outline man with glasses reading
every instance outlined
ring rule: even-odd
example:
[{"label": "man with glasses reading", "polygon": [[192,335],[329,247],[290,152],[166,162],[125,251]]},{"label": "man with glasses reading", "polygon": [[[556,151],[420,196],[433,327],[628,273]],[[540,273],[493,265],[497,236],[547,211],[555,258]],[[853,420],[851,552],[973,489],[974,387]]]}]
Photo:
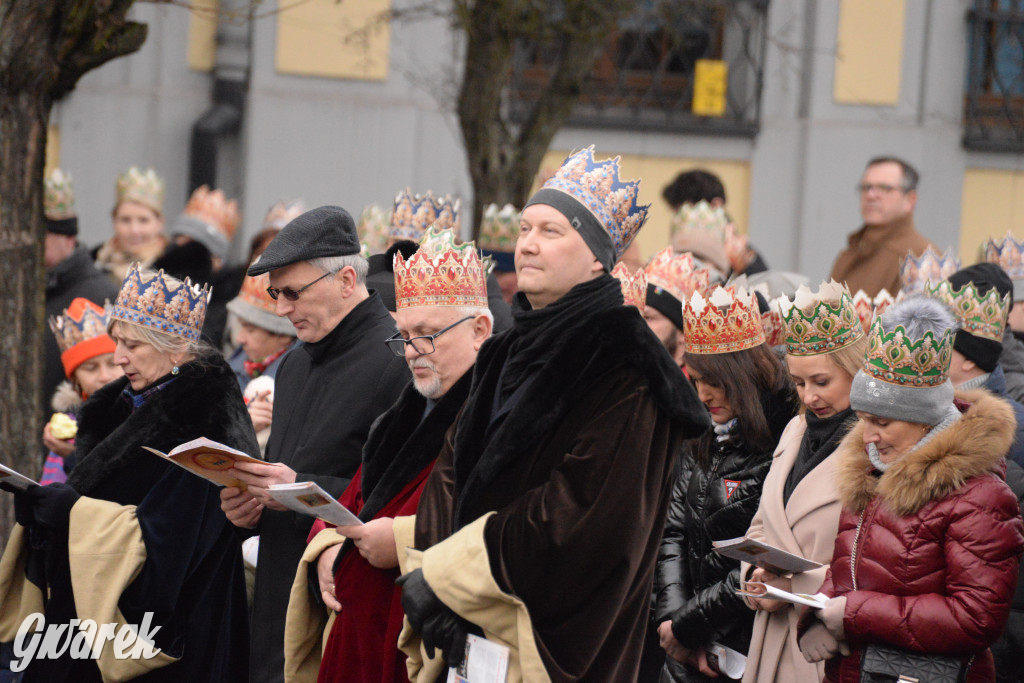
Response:
[{"label": "man with glasses reading", "polygon": [[313,480],[335,497],[344,491],[360,464],[362,449],[373,421],[393,404],[410,377],[405,363],[380,342],[396,333],[393,320],[376,293],[369,293],[365,285],[367,262],[361,255],[355,224],[348,212],[337,206],[323,206],[300,215],[282,229],[247,273],[251,276],[269,273],[268,295],[276,302],[276,315],[288,318],[302,344],[286,357],[277,371],[271,435],[266,450],[267,464],[238,464],[236,473],[249,489],[222,488],[222,508],[231,522],[260,535],[252,613],[250,681],[267,682],[284,680],[283,638],[290,587],[314,519],[287,510],[268,495],[268,485]]},{"label": "man with glasses reading", "polygon": [[[394,256],[397,333],[382,342],[407,363],[414,377],[397,402],[375,423],[363,451],[362,467],[339,500],[365,523],[361,526],[329,528],[322,522],[314,523],[312,538],[294,579],[286,635],[287,671],[310,671],[298,679],[313,680],[319,662],[319,682],[374,683],[406,680],[405,656],[396,647],[402,626],[401,590],[394,584],[398,574],[398,551],[393,530],[394,517],[414,515],[425,483],[449,429],[467,397],[477,353],[492,331],[493,317],[487,303],[486,266],[472,242],[455,246],[453,231],[432,228],[421,238],[419,250],[407,260],[399,253]],[[320,661],[320,644],[325,618],[318,601],[337,612]],[[316,591],[311,590],[310,572],[316,568]]]},{"label": "man with glasses reading", "polygon": [[884,156],[871,159],[855,189],[859,197],[861,214],[864,222],[861,228],[848,236],[848,246],[837,256],[830,276],[838,282],[845,282],[852,293],[861,290],[873,298],[884,287],[894,296],[900,289],[899,262],[911,251],[918,257],[932,243],[916,230],[913,214],[917,199],[918,173],[910,164],[896,157]]}]

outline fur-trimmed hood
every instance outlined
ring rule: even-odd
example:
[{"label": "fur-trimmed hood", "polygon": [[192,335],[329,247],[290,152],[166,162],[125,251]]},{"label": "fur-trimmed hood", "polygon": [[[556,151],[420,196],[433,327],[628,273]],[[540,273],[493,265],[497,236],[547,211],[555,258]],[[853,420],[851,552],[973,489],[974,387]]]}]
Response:
[{"label": "fur-trimmed hood", "polygon": [[51,407],[56,411],[66,413],[71,413],[76,411],[83,404],[84,400],[80,392],[74,387],[70,381],[66,380],[58,385],[51,400]]},{"label": "fur-trimmed hood", "polygon": [[968,405],[961,418],[923,445],[897,461],[881,476],[875,476],[863,442],[864,422],[858,421],[841,443],[838,450],[837,487],[844,508],[858,512],[878,495],[895,514],[903,516],[915,513],[931,502],[942,499],[962,486],[968,479],[990,473],[1002,474],[1004,458],[1013,442],[1016,429],[1016,420],[1013,410],[1007,402],[982,389],[956,393],[956,398]]}]

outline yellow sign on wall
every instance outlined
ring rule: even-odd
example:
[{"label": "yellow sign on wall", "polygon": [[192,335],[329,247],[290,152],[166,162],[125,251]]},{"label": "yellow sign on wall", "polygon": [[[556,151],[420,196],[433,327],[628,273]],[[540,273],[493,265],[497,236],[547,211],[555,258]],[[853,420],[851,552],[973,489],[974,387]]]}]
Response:
[{"label": "yellow sign on wall", "polygon": [[961,259],[964,264],[972,264],[980,260],[984,245],[989,239],[1000,240],[1010,231],[1019,240],[1024,239],[1024,230],[1019,226],[1024,226],[1024,172],[1019,171],[970,168],[965,171],[962,198],[960,242],[959,249]]},{"label": "yellow sign on wall", "polygon": [[728,65],[722,60],[699,59],[695,62],[692,112],[696,115],[718,117],[724,116],[726,111],[726,100]]},{"label": "yellow sign on wall", "polygon": [[899,103],[904,25],[906,8],[905,0],[843,0],[840,7],[834,74],[834,100],[839,103],[849,104],[894,106]]}]

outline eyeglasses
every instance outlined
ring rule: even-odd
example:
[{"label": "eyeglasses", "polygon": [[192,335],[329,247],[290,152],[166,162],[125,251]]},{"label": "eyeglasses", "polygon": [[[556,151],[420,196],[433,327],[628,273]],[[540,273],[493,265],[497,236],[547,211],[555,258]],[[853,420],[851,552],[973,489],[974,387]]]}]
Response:
[{"label": "eyeglasses", "polygon": [[293,290],[287,287],[279,289],[274,287],[267,287],[266,291],[273,300],[277,300],[279,295],[283,295],[286,300],[294,302],[299,299],[301,293],[311,287],[318,282],[337,271],[331,271],[324,274],[315,280],[296,290]]},{"label": "eyeglasses", "polygon": [[435,352],[434,340],[447,331],[466,321],[474,318],[476,316],[467,316],[431,335],[413,337],[409,339],[405,339],[400,336],[401,333],[397,333],[384,341],[388,347],[396,356],[405,357],[406,353],[406,346],[412,346],[415,352],[420,355],[428,355]]},{"label": "eyeglasses", "polygon": [[890,194],[896,191],[905,192],[909,191],[900,186],[894,186],[886,184],[872,184],[863,183],[855,185],[855,191],[860,194],[867,194],[874,190],[881,194]]}]

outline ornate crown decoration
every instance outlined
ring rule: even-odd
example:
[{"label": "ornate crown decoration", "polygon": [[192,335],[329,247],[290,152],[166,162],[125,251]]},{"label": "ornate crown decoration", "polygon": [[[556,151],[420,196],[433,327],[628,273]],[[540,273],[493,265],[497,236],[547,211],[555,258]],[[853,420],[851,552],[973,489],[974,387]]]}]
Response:
[{"label": "ornate crown decoration", "polygon": [[133,263],[124,280],[109,317],[194,341],[199,341],[200,335],[212,289],[205,285],[201,288],[186,278],[182,284],[169,281],[163,271],[143,273],[138,263]]},{"label": "ornate crown decoration", "polygon": [[853,299],[845,287],[833,280],[829,282],[822,282],[817,291],[813,293],[804,284],[798,288],[792,302],[786,297],[780,299],[782,317],[785,322],[787,353],[796,356],[809,356],[832,352],[848,346],[864,335],[864,328]]},{"label": "ornate crown decoration", "polygon": [[624,264],[618,263],[613,269],[611,274],[619,280],[624,301],[624,305],[636,307],[642,313],[645,309],[648,280],[644,269],[638,269],[632,276]]},{"label": "ornate crown decoration", "polygon": [[270,286],[269,277],[269,271],[256,276],[245,276],[237,297],[242,301],[258,309],[272,314],[276,316],[276,304],[274,300],[270,298],[267,288]]},{"label": "ornate crown decoration", "polygon": [[[670,233],[674,235],[679,232],[700,232],[705,233],[725,244],[727,233],[727,227],[731,224],[722,207],[713,207],[706,201],[702,200],[694,204],[683,204],[672,217]],[[744,240],[743,247],[747,245]]]},{"label": "ornate crown decoration", "polygon": [[396,308],[401,309],[419,306],[459,306],[488,307],[488,300],[486,288],[487,260],[481,258],[472,241],[456,245],[454,230],[433,226],[424,235],[418,251],[405,262],[400,252],[395,254],[394,261]]},{"label": "ornate crown decoration", "polygon": [[901,260],[900,269],[901,293],[905,296],[922,293],[928,281],[938,282],[947,278],[960,269],[960,261],[952,254],[952,249],[948,248],[943,255],[930,246],[919,257],[915,257],[912,252],[908,252],[907,256]]},{"label": "ornate crown decoration", "polygon": [[594,146],[592,145],[570,155],[552,177],[545,181],[542,187],[554,189],[568,194],[589,210],[611,237],[617,259],[624,253],[646,220],[650,205],[637,206],[640,179],[629,181],[620,180],[619,172],[620,156],[598,162],[593,159]]},{"label": "ornate crown decoration", "polygon": [[477,240],[478,247],[482,250],[494,252],[514,253],[519,234],[519,225],[520,211],[510,204],[500,208],[495,204],[489,204],[485,209]]},{"label": "ornate crown decoration", "polygon": [[165,183],[156,173],[153,169],[147,169],[144,173],[135,167],[131,167],[128,171],[118,176],[116,187],[116,204],[125,201],[132,201],[148,207],[158,213],[162,215],[165,187]]},{"label": "ornate crown decoration", "polygon": [[706,354],[730,353],[755,347],[766,341],[756,298],[753,293],[739,287],[734,293],[723,287],[715,287],[706,299],[700,292],[695,292],[683,307],[685,349],[687,353]]},{"label": "ornate crown decoration", "polygon": [[227,200],[225,194],[220,189],[210,190],[208,186],[202,185],[193,192],[183,211],[183,215],[192,217],[217,230],[230,242],[233,238],[239,224],[239,214],[236,200]]},{"label": "ornate crown decoration", "polygon": [[962,329],[971,335],[1002,343],[1007,317],[1011,303],[1011,294],[1001,298],[997,289],[992,288],[984,295],[979,294],[973,283],[968,282],[959,290],[955,290],[947,279],[935,285],[929,282],[926,286],[926,294],[947,306],[951,311]]},{"label": "ornate crown decoration", "polygon": [[420,241],[431,226],[435,226],[441,229],[450,229],[457,234],[460,226],[460,203],[458,199],[454,200],[446,194],[443,198],[435,198],[432,192],[428,191],[425,195],[412,195],[408,188],[396,196],[394,208],[389,227],[389,237],[396,240],[405,240]]},{"label": "ornate crown decoration", "polygon": [[301,198],[287,202],[283,201],[276,202],[268,211],[265,216],[263,223],[263,229],[275,229],[280,230],[293,220],[306,211],[304,202]]},{"label": "ornate crown decoration", "polygon": [[687,301],[694,292],[706,293],[710,285],[710,274],[708,270],[697,265],[692,254],[688,252],[676,254],[670,246],[657,253],[648,264],[645,269],[648,284],[665,291],[682,303]]},{"label": "ornate crown decoration", "polygon": [[933,387],[945,383],[949,376],[949,368],[952,355],[954,335],[953,330],[947,330],[937,340],[932,332],[927,332],[917,341],[909,339],[904,328],[898,325],[890,334],[885,332],[880,318],[876,318],[871,328],[863,371],[868,375],[882,381],[900,386],[917,387]]},{"label": "ornate crown decoration", "polygon": [[765,342],[770,346],[780,346],[785,342],[786,336],[786,329],[781,310],[781,300],[786,297],[781,297],[777,299],[768,300],[768,310],[761,314],[762,327],[765,337]]},{"label": "ornate crown decoration", "polygon": [[76,217],[72,179],[71,174],[66,174],[56,167],[44,181],[44,213],[47,219],[57,221]]},{"label": "ornate crown decoration", "polygon": [[1005,238],[998,243],[990,239],[985,246],[985,261],[1001,266],[1012,280],[1019,280],[1024,279],[1024,242],[1018,242],[1009,231]]},{"label": "ornate crown decoration", "polygon": [[385,252],[391,220],[391,214],[375,204],[371,204],[365,207],[360,215],[357,226],[357,231],[362,245],[366,246],[367,251],[371,254]]},{"label": "ornate crown decoration", "polygon": [[858,290],[853,296],[852,300],[865,334],[869,331],[874,318],[881,315],[888,307],[895,302],[894,298],[884,287],[873,299],[862,290]]},{"label": "ornate crown decoration", "polygon": [[50,317],[48,321],[50,328],[56,339],[57,344],[61,352],[65,352],[79,344],[100,337],[107,337],[106,327],[110,310],[109,301],[105,307],[101,307],[85,298],[79,297],[73,300],[68,308],[60,315]]}]

